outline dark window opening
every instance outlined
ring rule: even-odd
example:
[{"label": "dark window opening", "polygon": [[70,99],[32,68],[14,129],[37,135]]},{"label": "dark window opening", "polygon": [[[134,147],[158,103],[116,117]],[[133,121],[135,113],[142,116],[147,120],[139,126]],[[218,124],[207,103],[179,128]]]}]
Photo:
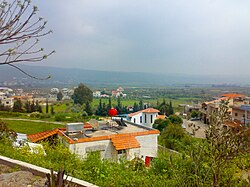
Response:
[{"label": "dark window opening", "polygon": [[118,154],[125,154],[126,152],[126,150],[124,149],[122,150],[118,150]]}]

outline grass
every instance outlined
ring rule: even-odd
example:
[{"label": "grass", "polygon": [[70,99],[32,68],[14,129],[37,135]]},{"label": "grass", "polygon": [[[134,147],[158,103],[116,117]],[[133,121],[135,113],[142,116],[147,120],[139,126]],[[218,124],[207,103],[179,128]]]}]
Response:
[{"label": "grass", "polygon": [[32,134],[44,131],[49,130],[56,128],[61,128],[65,126],[59,124],[55,124],[39,122],[34,122],[19,120],[1,120],[4,121],[7,125],[8,127],[16,132],[21,133],[28,134]]}]

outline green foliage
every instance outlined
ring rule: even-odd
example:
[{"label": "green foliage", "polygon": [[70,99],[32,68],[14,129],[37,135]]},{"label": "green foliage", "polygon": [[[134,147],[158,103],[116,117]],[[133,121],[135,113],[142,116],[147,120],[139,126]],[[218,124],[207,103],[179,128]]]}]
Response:
[{"label": "green foliage", "polygon": [[164,98],[163,101],[160,105],[158,99],[157,101],[157,107],[159,110],[161,114],[163,114],[168,115],[166,116],[172,115],[174,114],[174,110],[172,104],[172,103],[171,99],[169,104],[167,103],[166,102]]},{"label": "green foliage", "polygon": [[23,107],[22,103],[20,99],[19,99],[15,101],[13,107],[13,112],[23,112],[24,111],[22,107]]},{"label": "green foliage", "polygon": [[200,116],[200,112],[195,110],[192,110],[191,115],[192,118],[199,118]]},{"label": "green foliage", "polygon": [[90,116],[93,114],[90,103],[87,101],[85,105],[85,112]]},{"label": "green foliage", "polygon": [[184,129],[179,125],[172,124],[170,123],[165,129],[162,133],[159,140],[162,144],[163,145],[168,148],[171,149],[177,150],[181,150],[181,142],[187,138],[187,135]]},{"label": "green foliage", "polygon": [[7,124],[4,122],[0,120],[0,140],[2,140],[6,138],[13,141],[14,139],[15,141],[16,136],[16,132],[8,128]]},{"label": "green foliage", "polygon": [[156,119],[153,125],[153,128],[158,129],[161,133],[170,123],[171,125],[171,121],[168,119]]},{"label": "green foliage", "polygon": [[182,118],[179,116],[175,115],[171,115],[167,118],[171,121],[172,124],[181,125],[183,122]]},{"label": "green foliage", "polygon": [[79,104],[81,105],[85,103],[86,104],[88,102],[92,102],[93,98],[93,92],[85,85],[81,83],[80,83],[78,87],[74,91],[74,95],[73,93],[72,98],[75,104]]},{"label": "green foliage", "polygon": [[[142,187],[149,186],[170,186],[168,187],[177,186],[211,186],[211,175],[203,171],[210,166],[204,165],[202,166],[204,170],[197,172],[196,165],[193,161],[192,157],[188,157],[184,155],[165,152],[160,152],[157,158],[153,160],[150,168],[146,168],[141,159],[137,158],[131,161],[127,161],[122,159],[117,162],[106,160],[101,160],[99,152],[88,153],[88,156],[81,160],[80,158],[75,155],[70,153],[68,149],[61,144],[57,144],[56,146],[52,146],[47,143],[43,143],[46,154],[45,156],[42,151],[32,154],[26,146],[21,149],[13,148],[10,143],[6,140],[0,140],[0,154],[11,158],[20,160],[50,169],[57,170],[61,169],[65,170],[65,174],[93,183],[99,186],[109,187],[124,186]],[[248,183],[235,176],[231,176],[231,186],[242,186],[243,182],[247,186]],[[223,183],[228,184],[229,175],[230,176],[235,168],[225,171]],[[199,156],[198,149],[195,155]]]},{"label": "green foliage", "polygon": [[63,94],[60,92],[58,92],[57,95],[57,101],[61,101],[63,97]]}]

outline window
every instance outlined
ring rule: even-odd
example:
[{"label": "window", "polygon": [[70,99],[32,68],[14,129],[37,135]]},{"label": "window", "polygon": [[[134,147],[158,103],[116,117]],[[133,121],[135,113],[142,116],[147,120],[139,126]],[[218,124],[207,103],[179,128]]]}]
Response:
[{"label": "window", "polygon": [[151,115],[151,123],[153,123],[153,115]]},{"label": "window", "polygon": [[126,152],[126,150],[124,149],[120,150],[118,150],[118,154],[125,154]]},{"label": "window", "polygon": [[136,119],[134,117],[134,123],[136,123]]},{"label": "window", "polygon": [[140,123],[142,123],[142,116],[140,116]]},{"label": "window", "polygon": [[238,115],[238,113],[235,113],[235,117],[239,116]]},{"label": "window", "polygon": [[147,123],[147,117],[145,113],[145,123]]}]

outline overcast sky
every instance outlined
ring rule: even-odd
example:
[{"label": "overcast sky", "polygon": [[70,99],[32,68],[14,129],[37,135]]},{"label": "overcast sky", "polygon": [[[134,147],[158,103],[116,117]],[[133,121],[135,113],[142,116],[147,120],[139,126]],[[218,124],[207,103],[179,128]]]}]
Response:
[{"label": "overcast sky", "polygon": [[49,66],[69,67],[78,68],[100,70],[173,73],[182,74],[231,74],[235,75],[244,74],[249,74],[250,66],[250,0],[135,0],[49,0],[34,0],[33,3],[39,6],[39,15],[47,19],[50,27],[55,33],[43,39],[42,44],[45,49],[56,49],[56,54],[49,58],[45,64]]}]

